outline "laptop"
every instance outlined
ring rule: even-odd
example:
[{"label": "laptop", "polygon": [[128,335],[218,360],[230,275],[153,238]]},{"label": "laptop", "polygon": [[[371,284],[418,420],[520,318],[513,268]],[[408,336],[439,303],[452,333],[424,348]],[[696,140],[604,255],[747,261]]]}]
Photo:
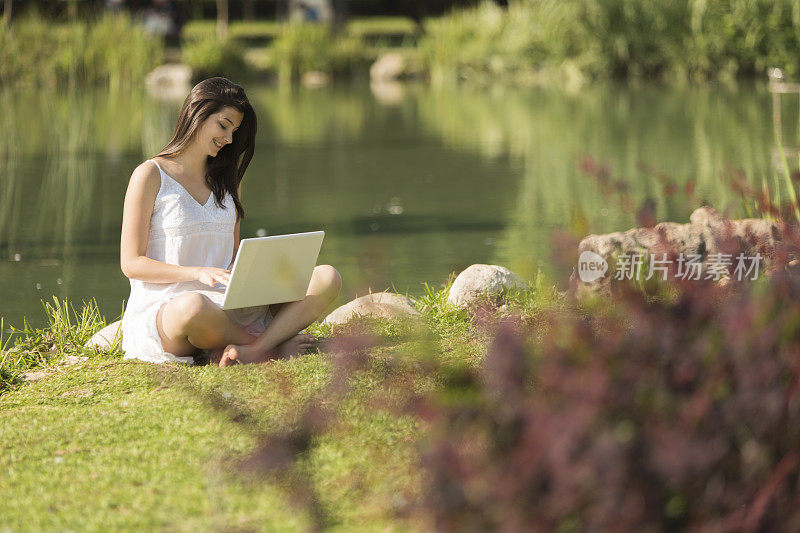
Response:
[{"label": "laptop", "polygon": [[315,267],[324,235],[324,231],[242,239],[231,272],[230,280],[225,292],[222,306],[223,310],[304,300]]}]

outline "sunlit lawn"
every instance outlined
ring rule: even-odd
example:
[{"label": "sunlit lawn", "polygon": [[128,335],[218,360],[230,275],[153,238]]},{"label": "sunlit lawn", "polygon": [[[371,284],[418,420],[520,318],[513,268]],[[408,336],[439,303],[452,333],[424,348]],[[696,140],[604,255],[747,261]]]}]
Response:
[{"label": "sunlit lawn", "polygon": [[[267,365],[221,369],[210,366],[192,368],[122,361],[118,358],[96,357],[0,396],[0,526],[14,530],[106,530],[123,529],[201,530],[242,529],[246,530],[307,529],[307,515],[302,508],[293,508],[287,485],[275,478],[249,475],[239,465],[256,447],[258,434],[276,432],[293,425],[309,397],[322,390],[330,376],[329,356],[317,354]],[[419,491],[419,477],[414,459],[412,420],[368,408],[366,401],[380,380],[365,378],[360,383],[341,413],[337,428],[314,446],[306,460],[329,524],[352,528],[356,525],[379,529],[396,520],[394,514]],[[237,423],[205,399],[211,393],[250,415],[247,424]]]},{"label": "sunlit lawn", "polygon": [[[47,306],[48,328],[29,331],[2,355],[3,388],[0,397],[0,526],[14,530],[198,530],[241,529],[245,530],[308,529],[310,517],[308,501],[298,500],[297,475],[316,494],[324,525],[348,529],[420,526],[407,523],[408,506],[419,499],[425,480],[417,460],[418,421],[397,409],[393,378],[412,379],[421,360],[431,356],[468,362],[479,360],[480,343],[466,313],[446,306],[446,290],[429,289],[419,303],[426,322],[365,322],[355,329],[369,326],[380,344],[368,350],[366,367],[349,377],[343,390],[328,386],[336,371],[338,353],[315,353],[262,365],[219,368],[212,366],[157,365],[124,360],[117,349],[108,354],[81,347],[90,334],[105,322],[91,303],[76,312],[57,300]],[[336,412],[332,424],[316,436],[294,465],[291,476],[260,473],[243,464],[266,438],[295,430],[310,403],[325,406],[330,402]],[[32,369],[53,372],[39,380],[25,381],[24,372]],[[414,387],[421,391],[432,384],[421,372]],[[330,329],[316,324],[312,331],[330,334]]]}]

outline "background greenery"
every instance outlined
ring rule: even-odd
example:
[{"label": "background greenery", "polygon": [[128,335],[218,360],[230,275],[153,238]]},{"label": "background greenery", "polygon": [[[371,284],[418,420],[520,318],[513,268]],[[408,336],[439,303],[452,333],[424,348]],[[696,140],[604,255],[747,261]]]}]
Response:
[{"label": "background greenery", "polygon": [[163,61],[163,44],[149,36],[126,15],[105,16],[93,21],[75,20],[68,23],[54,24],[32,11],[11,26],[0,24],[0,85],[44,85],[49,87],[99,85],[113,89],[122,85],[140,85],[145,75]]},{"label": "background greenery", "polygon": [[457,10],[447,16],[428,20],[425,37],[420,43],[432,78],[439,80],[478,79],[501,76],[510,80],[535,81],[542,77],[569,80],[577,78],[653,78],[674,81],[728,79],[740,76],[761,76],[771,65],[783,68],[792,76],[797,75],[800,64],[796,51],[800,42],[800,5],[794,0],[665,0],[657,2],[618,0],[521,0],[504,9],[487,1],[475,8]]},{"label": "background greenery", "polygon": [[[657,79],[674,83],[699,82],[763,76],[768,67],[781,67],[790,78],[800,74],[800,6],[796,0],[666,0],[658,2],[619,0],[519,0],[506,7],[487,1],[471,7],[459,7],[440,16],[412,20],[413,8],[405,16],[352,20],[336,31],[323,25],[273,22],[269,20],[232,22],[224,40],[218,40],[213,21],[196,19],[185,26],[182,59],[195,69],[197,76],[216,74],[237,77],[248,73],[272,76],[285,81],[299,79],[304,72],[316,70],[336,75],[366,74],[370,62],[387,50],[399,50],[434,83],[459,81],[486,82],[580,84],[599,79]],[[0,79],[2,83],[33,82],[54,85],[70,82],[87,84],[136,82],[163,57],[162,46],[147,37],[124,15],[55,23],[31,11],[0,29]]]}]

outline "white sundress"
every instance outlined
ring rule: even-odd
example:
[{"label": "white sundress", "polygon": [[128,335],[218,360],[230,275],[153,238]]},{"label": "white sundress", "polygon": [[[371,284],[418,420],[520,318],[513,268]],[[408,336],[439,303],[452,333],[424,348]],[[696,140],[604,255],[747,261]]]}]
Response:
[{"label": "white sundress", "polygon": [[[237,212],[232,197],[227,192],[223,201],[224,209],[217,206],[213,192],[204,205],[200,205],[183,186],[163,171],[155,160],[149,160],[156,164],[160,172],[161,182],[151,218],[146,257],[173,265],[227,268],[232,259]],[[150,283],[130,278],[131,291],[122,320],[124,359],[136,359],[157,363],[174,362],[191,363],[194,357],[178,357],[164,350],[156,325],[156,316],[161,306],[177,296],[187,292],[199,292],[221,307],[225,289],[221,284],[213,288],[198,281],[171,283]],[[268,306],[259,306],[225,311],[233,321],[245,328],[251,334],[258,335],[264,331],[271,319]]]}]

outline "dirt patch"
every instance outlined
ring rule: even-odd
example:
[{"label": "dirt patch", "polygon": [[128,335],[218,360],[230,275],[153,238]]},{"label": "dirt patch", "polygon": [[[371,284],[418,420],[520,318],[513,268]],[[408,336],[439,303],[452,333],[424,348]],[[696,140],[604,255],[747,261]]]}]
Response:
[{"label": "dirt patch", "polygon": [[88,357],[82,356],[66,356],[63,360],[52,366],[41,369],[29,370],[22,373],[21,376],[25,381],[31,382],[35,382],[60,372],[70,367],[81,364],[88,360]]},{"label": "dirt patch", "polygon": [[65,398],[69,397],[76,398],[85,398],[93,396],[93,390],[89,388],[78,389],[70,390],[65,392],[60,395],[61,398]]}]

